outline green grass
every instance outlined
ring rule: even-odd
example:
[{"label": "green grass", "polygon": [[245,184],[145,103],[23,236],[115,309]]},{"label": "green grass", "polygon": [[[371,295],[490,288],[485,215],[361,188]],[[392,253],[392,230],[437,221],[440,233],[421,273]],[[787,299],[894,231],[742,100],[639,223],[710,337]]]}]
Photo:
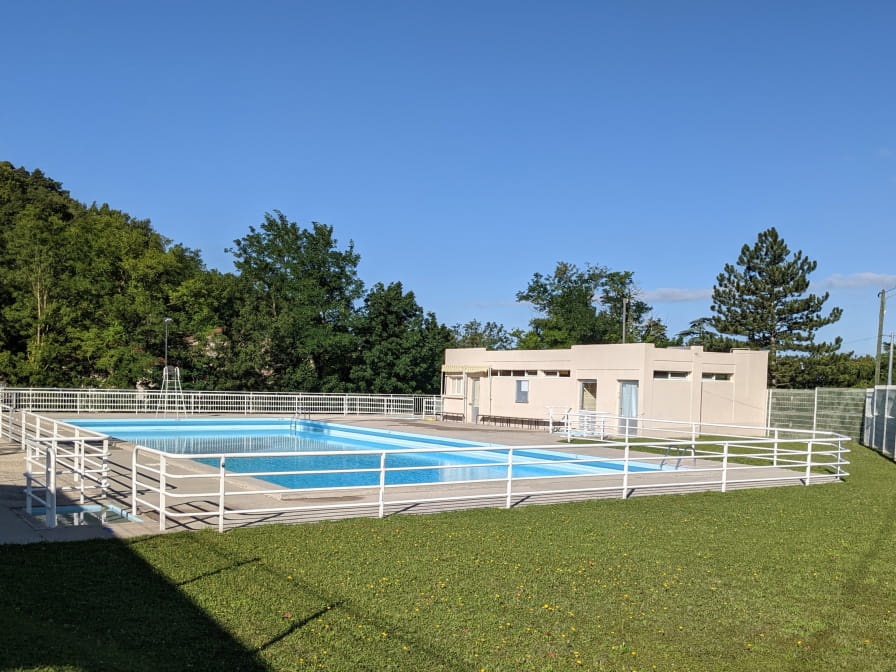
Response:
[{"label": "green grass", "polygon": [[0,668],[7,670],[334,670],[513,671],[532,670],[695,671],[820,670],[893,671],[896,652],[896,533],[893,512],[896,464],[853,444],[851,475],[844,484],[650,497],[571,504],[257,528],[233,531],[172,534],[124,542],[106,541],[0,547]]}]

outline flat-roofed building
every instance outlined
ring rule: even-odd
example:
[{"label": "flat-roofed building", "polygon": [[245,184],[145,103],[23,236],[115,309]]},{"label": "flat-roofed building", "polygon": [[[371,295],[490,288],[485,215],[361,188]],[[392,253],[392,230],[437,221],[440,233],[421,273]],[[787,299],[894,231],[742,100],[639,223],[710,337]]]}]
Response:
[{"label": "flat-roofed building", "polygon": [[765,426],[767,418],[767,352],[743,349],[722,353],[705,351],[701,346],[658,348],[649,343],[580,345],[562,350],[518,350],[492,351],[481,348],[447,349],[443,368],[443,412],[446,417],[472,422],[492,418],[547,419],[549,407],[558,410],[586,410],[633,418],[645,418],[703,423]]}]

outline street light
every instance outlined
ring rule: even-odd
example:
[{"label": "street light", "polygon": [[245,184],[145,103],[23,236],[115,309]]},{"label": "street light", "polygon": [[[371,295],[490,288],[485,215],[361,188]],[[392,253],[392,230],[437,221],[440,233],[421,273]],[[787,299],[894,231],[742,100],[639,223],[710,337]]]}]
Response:
[{"label": "street light", "polygon": [[168,367],[168,324],[173,321],[171,317],[165,317],[164,320],[165,329],[164,334],[164,369],[167,374]]}]

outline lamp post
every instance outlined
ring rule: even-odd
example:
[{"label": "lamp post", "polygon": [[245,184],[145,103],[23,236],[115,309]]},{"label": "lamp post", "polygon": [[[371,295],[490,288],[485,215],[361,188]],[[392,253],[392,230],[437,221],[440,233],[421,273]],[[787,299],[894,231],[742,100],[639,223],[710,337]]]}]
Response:
[{"label": "lamp post", "polygon": [[164,317],[164,369],[167,374],[168,362],[168,324],[172,322],[172,318],[168,317]]}]

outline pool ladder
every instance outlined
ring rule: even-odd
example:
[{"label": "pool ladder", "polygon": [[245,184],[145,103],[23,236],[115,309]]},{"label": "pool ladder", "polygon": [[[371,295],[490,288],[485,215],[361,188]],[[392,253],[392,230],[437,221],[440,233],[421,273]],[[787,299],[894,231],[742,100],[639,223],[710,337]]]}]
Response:
[{"label": "pool ladder", "polygon": [[660,462],[660,469],[664,466],[667,459],[673,457],[677,458],[675,461],[675,468],[678,469],[681,465],[682,459],[689,453],[696,466],[696,457],[695,448],[693,444],[682,443],[678,445],[668,445],[664,453],[663,458]]},{"label": "pool ladder", "polygon": [[310,418],[310,412],[296,412],[291,419],[290,424],[290,434],[294,435],[298,434],[300,430],[300,426],[304,419]]}]

